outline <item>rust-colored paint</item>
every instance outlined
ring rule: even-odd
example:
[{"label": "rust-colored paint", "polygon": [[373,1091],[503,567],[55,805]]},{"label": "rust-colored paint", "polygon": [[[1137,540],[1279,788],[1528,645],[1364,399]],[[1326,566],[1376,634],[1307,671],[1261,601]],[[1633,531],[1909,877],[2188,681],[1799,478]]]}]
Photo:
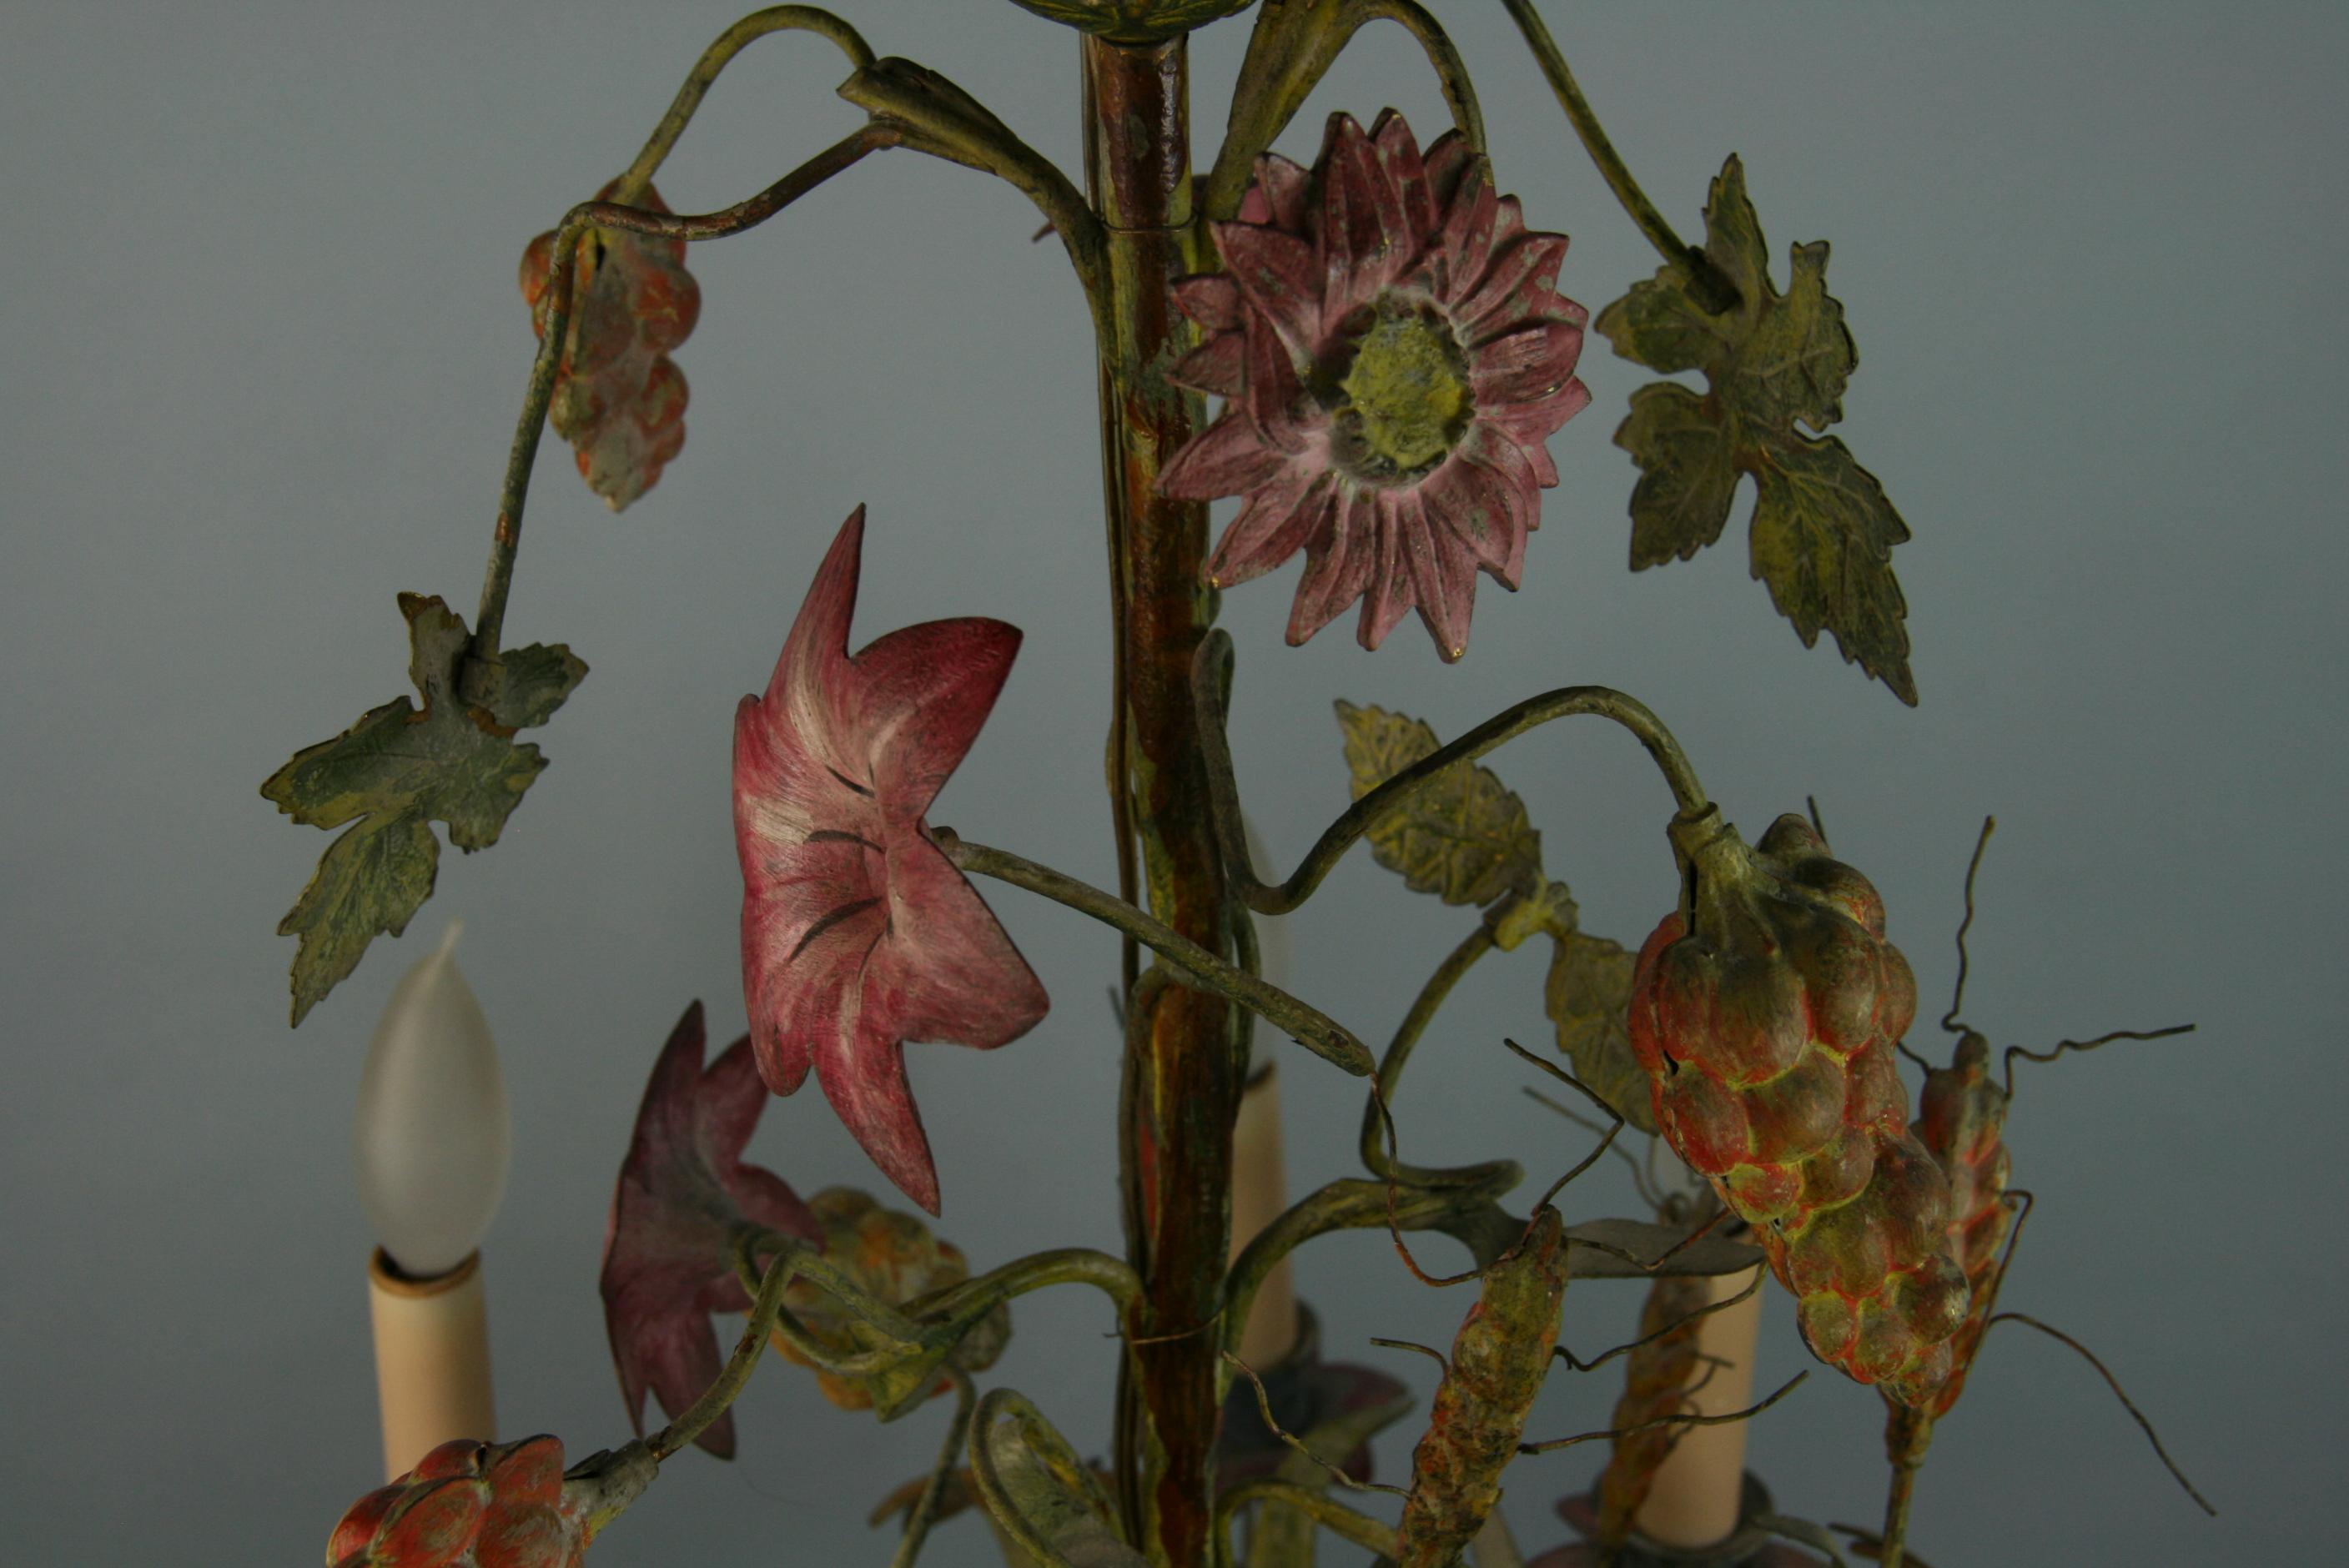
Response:
[{"label": "rust-colored paint", "polygon": [[[1121,46],[1089,36],[1084,42],[1089,196],[1107,232],[1107,304],[1100,354],[1105,495],[1123,606],[1123,780],[1151,912],[1177,931],[1220,954],[1230,951],[1230,907],[1213,828],[1188,676],[1195,650],[1213,620],[1214,598],[1200,580],[1206,539],[1205,506],[1160,497],[1155,487],[1164,461],[1199,425],[1200,399],[1165,383],[1164,368],[1193,344],[1167,285],[1192,267],[1185,242],[1191,217],[1185,45]],[[1214,1314],[1228,1243],[1226,1175],[1240,1084],[1230,1047],[1228,1006],[1218,998],[1170,985],[1156,998],[1127,1056],[1122,1147],[1130,1221],[1129,1251],[1145,1285],[1135,1330],[1122,1458],[1148,1470],[1128,1479],[1138,1542],[1154,1564],[1187,1564],[1208,1561],[1217,1402],[1215,1336],[1195,1333]]]}]

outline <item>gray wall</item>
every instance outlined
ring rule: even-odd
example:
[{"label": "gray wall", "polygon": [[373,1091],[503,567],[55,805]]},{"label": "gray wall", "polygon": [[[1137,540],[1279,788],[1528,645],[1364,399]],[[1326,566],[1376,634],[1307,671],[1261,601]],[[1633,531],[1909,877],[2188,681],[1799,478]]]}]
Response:
[{"label": "gray wall", "polygon": [[[544,738],[553,764],[494,851],[446,859],[440,894],[296,1034],[273,934],[326,837],[281,822],[254,786],[295,749],[403,687],[396,590],[440,591],[470,608],[530,340],[512,270],[524,240],[626,161],[725,5],[236,5],[0,8],[0,167],[6,190],[0,732],[10,809],[0,825],[10,1076],[0,1168],[0,1536],[22,1563],[305,1561],[375,1477],[365,1286],[347,1120],[368,1029],[397,975],[460,914],[518,1109],[511,1198],[486,1249],[501,1403],[510,1430],[562,1433],[575,1452],[625,1434],[593,1283],[612,1173],[652,1054],[685,1002],[738,1027],[738,894],[725,793],[735,697],[762,681],[821,550],[858,501],[873,509],[861,630],[981,612],[1027,627],[1013,680],[936,818],[1091,877],[1109,876],[1099,744],[1107,707],[1092,369],[1076,289],[1008,189],[909,153],[837,182],[754,236],[698,252],[690,444],[638,510],[614,519],[551,443],[543,459],[510,631],[572,642],[595,667]],[[1723,156],[1743,153],[1772,243],[1835,241],[1832,285],[1865,355],[1841,433],[1886,481],[1917,534],[1898,564],[1911,603],[1922,709],[1909,712],[1823,649],[1806,653],[1746,576],[1734,539],[1689,565],[1624,572],[1627,459],[1607,442],[1640,372],[1593,344],[1594,405],[1554,442],[1563,480],[1512,599],[1488,585],[1467,662],[1441,668],[1415,627],[1369,659],[1340,626],[1299,652],[1279,644],[1292,575],[1236,593],[1237,748],[1254,813],[1284,860],[1344,799],[1331,698],[1403,707],[1452,733],[1522,695],[1571,679],[1620,685],[1677,727],[1730,814],[1753,829],[1817,795],[1840,852],[1866,867],[1932,1016],[1953,974],[1960,873],[1987,810],[2003,824],[1982,876],[1971,1016],[2002,1043],[2198,1020],[2202,1033],[2030,1070],[2013,1128],[2017,1179],[2043,1200],[2008,1300],[2093,1342],[2225,1516],[2207,1522],[2172,1488],[2089,1369],[2051,1342],[2002,1329],[1925,1475],[1915,1541],[1951,1564],[2298,1562],[2340,1526],[2343,13],[2336,5],[1547,7],[1620,145],[1677,222]],[[949,1231],[982,1266],[1048,1243],[1117,1244],[1110,1169],[1113,942],[1056,906],[989,895],[1060,1003],[1034,1035],[995,1055],[917,1049],[913,1073],[938,1150]],[[929,1461],[936,1413],[883,1429],[819,1404],[805,1375],[775,1368],[743,1406],[742,1460],[675,1467],[596,1552],[604,1563],[881,1562],[858,1515]],[[1638,750],[1599,726],[1562,726],[1499,758],[1590,924],[1635,939],[1671,900],[1665,801]],[[1540,226],[1571,231],[1566,291],[1597,307],[1655,263],[1610,200],[1493,5],[1442,5],[1479,72],[1502,181]],[[1506,1151],[1555,1171],[1582,1145],[1519,1093],[1498,1037],[1538,1037],[1541,959],[1492,961],[1463,990],[1401,1105],[1413,1152],[1429,1160]],[[661,181],[679,210],[723,204],[854,123],[814,40],[771,40],[740,61]],[[1073,44],[999,3],[848,4],[884,50],[947,69],[1061,161],[1074,160]],[[1408,894],[1365,857],[1293,924],[1307,993],[1382,1036],[1465,918]],[[1759,1464],[1788,1510],[1871,1519],[1881,1490],[1876,1397],[1826,1375],[1754,1434]],[[1336,1347],[1427,1391],[1419,1359],[1368,1347],[1371,1334],[1443,1341],[1467,1305],[1412,1283],[1372,1235],[1341,1238],[1300,1264]],[[1091,1450],[1103,1446],[1112,1348],[1105,1312],[1081,1295],[1037,1297],[1000,1368]],[[1399,32],[1365,34],[1283,145],[1309,156],[1330,108],[1396,105],[1430,134],[1444,122],[1429,77]],[[772,1106],[753,1150],[802,1188],[880,1184],[814,1093]],[[1342,1172],[1358,1101],[1338,1077],[1302,1059],[1288,1077],[1300,1182]],[[1507,1503],[1529,1545],[1560,1535],[1553,1498],[1589,1477],[1593,1449],[1526,1461]],[[1599,1426],[1614,1385],[1560,1375],[1543,1395],[1535,1434]],[[1203,155],[1219,127],[1245,24],[1198,41]],[[1592,1284],[1569,1300],[1579,1349],[1619,1337],[1633,1287]],[[1630,1212],[1612,1167],[1571,1196],[1576,1212]],[[1774,1306],[1765,1379],[1807,1360]],[[940,1534],[936,1561],[978,1563],[987,1549],[965,1522]],[[1408,1430],[1381,1451],[1388,1475],[1407,1466]]]}]

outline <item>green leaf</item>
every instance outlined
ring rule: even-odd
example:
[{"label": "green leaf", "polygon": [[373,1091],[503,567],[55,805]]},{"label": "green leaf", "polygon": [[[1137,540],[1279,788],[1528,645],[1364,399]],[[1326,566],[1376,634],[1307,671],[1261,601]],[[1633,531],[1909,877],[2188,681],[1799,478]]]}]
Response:
[{"label": "green leaf", "polygon": [[295,974],[295,1024],[312,1005],[353,971],[373,936],[381,931],[398,936],[433,890],[440,846],[424,819],[408,814],[374,814],[336,839],[322,857],[316,875],[278,927],[278,934],[301,937]]},{"label": "green leaf", "polygon": [[1124,1542],[1118,1530],[1116,1506],[1094,1472],[1031,1403],[1014,1390],[999,1387],[982,1398],[974,1413],[969,1442],[974,1477],[982,1501],[1007,1537],[1044,1568],[1145,1568],[1145,1559]]},{"label": "green leaf", "polygon": [[565,645],[536,645],[503,652],[494,663],[498,673],[485,705],[497,724],[508,729],[543,726],[585,676],[588,668]]},{"label": "green leaf", "polygon": [[377,934],[399,934],[433,888],[439,849],[427,823],[442,821],[451,843],[468,851],[491,845],[546,760],[535,746],[512,741],[514,729],[544,722],[585,674],[585,665],[559,645],[514,650],[502,659],[485,706],[470,705],[458,695],[469,639],[464,623],[438,598],[402,593],[398,604],[410,627],[409,675],[423,706],[403,696],[370,710],[340,737],[301,750],[261,785],[262,794],[297,821],[326,830],[358,822],[333,844],[278,932],[301,938],[291,972],[295,1024],[351,972]]},{"label": "green leaf", "polygon": [[1556,1027],[1558,1047],[1571,1060],[1575,1076],[1617,1110],[1634,1129],[1650,1133],[1657,1132],[1647,1077],[1634,1055],[1628,1035],[1627,1013],[1636,956],[1619,943],[1575,931],[1555,934],[1553,956],[1545,985],[1545,1009]]},{"label": "green leaf", "polygon": [[1753,475],[1758,492],[1751,535],[1753,572],[1809,647],[1823,629],[1833,633],[1843,655],[1914,706],[1903,598],[1890,569],[1889,550],[1910,535],[1878,483],[1837,440],[1816,438],[1842,416],[1842,399],[1857,355],[1840,304],[1826,291],[1826,242],[1791,246],[1787,290],[1775,289],[1758,216],[1745,191],[1741,162],[1733,155],[1711,186],[1703,254],[1740,296],[1726,311],[1706,310],[1684,265],[1671,263],[1600,313],[1596,325],[1621,356],[1661,372],[1703,371],[1707,396],[1668,382],[1640,387],[1614,438],[1641,470],[1631,498],[1633,570],[1690,557],[1722,536],[1740,475]]},{"label": "green leaf", "polygon": [[1774,603],[1809,647],[1823,627],[1834,632],[1843,651],[1913,707],[1918,697],[1906,659],[1905,599],[1889,565],[1890,550],[1909,536],[1875,477],[1858,464],[1839,439],[1795,440],[1767,451],[1750,538],[1753,576],[1767,583]]},{"label": "green leaf", "polygon": [[1631,395],[1630,413],[1614,438],[1632,454],[1642,473],[1632,493],[1631,564],[1638,571],[1675,558],[1685,560],[1721,538],[1739,477],[1732,459],[1729,433],[1703,399],[1685,387],[1667,382],[1646,385]]},{"label": "green leaf", "polygon": [[[1523,801],[1488,769],[1464,762],[1447,769],[1382,816],[1367,835],[1377,862],[1402,875],[1412,891],[1437,893],[1446,903],[1485,905],[1510,892],[1531,892],[1542,885],[1538,833],[1530,827]],[[1421,721],[1373,707],[1358,707],[1341,700],[1337,704],[1354,799],[1438,749],[1440,743],[1432,728]]]}]

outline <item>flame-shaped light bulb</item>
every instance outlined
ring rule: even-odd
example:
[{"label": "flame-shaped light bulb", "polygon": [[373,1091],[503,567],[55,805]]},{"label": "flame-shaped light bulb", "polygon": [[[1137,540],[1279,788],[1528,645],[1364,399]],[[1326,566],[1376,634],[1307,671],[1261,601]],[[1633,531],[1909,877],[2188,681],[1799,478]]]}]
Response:
[{"label": "flame-shaped light bulb", "polygon": [[473,1255],[502,1198],[511,1156],[511,1117],[495,1045],[484,1014],[453,956],[462,923],[452,921],[439,947],[411,968],[394,990],[373,1037],[362,1074],[354,1127],[358,1192],[384,1251],[402,1274],[419,1279],[447,1274]]}]

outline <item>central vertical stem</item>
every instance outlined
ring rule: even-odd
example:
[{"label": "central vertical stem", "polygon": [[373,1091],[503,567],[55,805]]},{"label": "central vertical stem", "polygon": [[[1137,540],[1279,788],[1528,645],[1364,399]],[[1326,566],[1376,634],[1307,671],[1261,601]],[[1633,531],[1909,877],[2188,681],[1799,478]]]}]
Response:
[{"label": "central vertical stem", "polygon": [[[1189,675],[1194,653],[1213,620],[1216,601],[1200,578],[1207,535],[1205,506],[1162,498],[1155,486],[1165,459],[1189,438],[1201,418],[1199,399],[1167,384],[1164,372],[1192,341],[1169,296],[1169,281],[1193,268],[1185,245],[1192,219],[1185,44],[1127,46],[1083,39],[1089,195],[1106,229],[1109,296],[1101,316],[1100,377],[1107,508],[1121,624],[1120,755],[1112,762],[1140,848],[1148,906],[1162,921],[1217,954],[1230,954],[1232,913],[1213,829]],[[1228,1245],[1230,1145],[1241,1084],[1226,1005],[1159,975],[1133,989],[1122,1111],[1121,1159],[1130,1255],[1144,1284],[1122,1395],[1118,1456],[1122,1492],[1138,1543],[1163,1568],[1199,1568],[1209,1561],[1219,1336],[1206,1330],[1216,1310]]]}]

